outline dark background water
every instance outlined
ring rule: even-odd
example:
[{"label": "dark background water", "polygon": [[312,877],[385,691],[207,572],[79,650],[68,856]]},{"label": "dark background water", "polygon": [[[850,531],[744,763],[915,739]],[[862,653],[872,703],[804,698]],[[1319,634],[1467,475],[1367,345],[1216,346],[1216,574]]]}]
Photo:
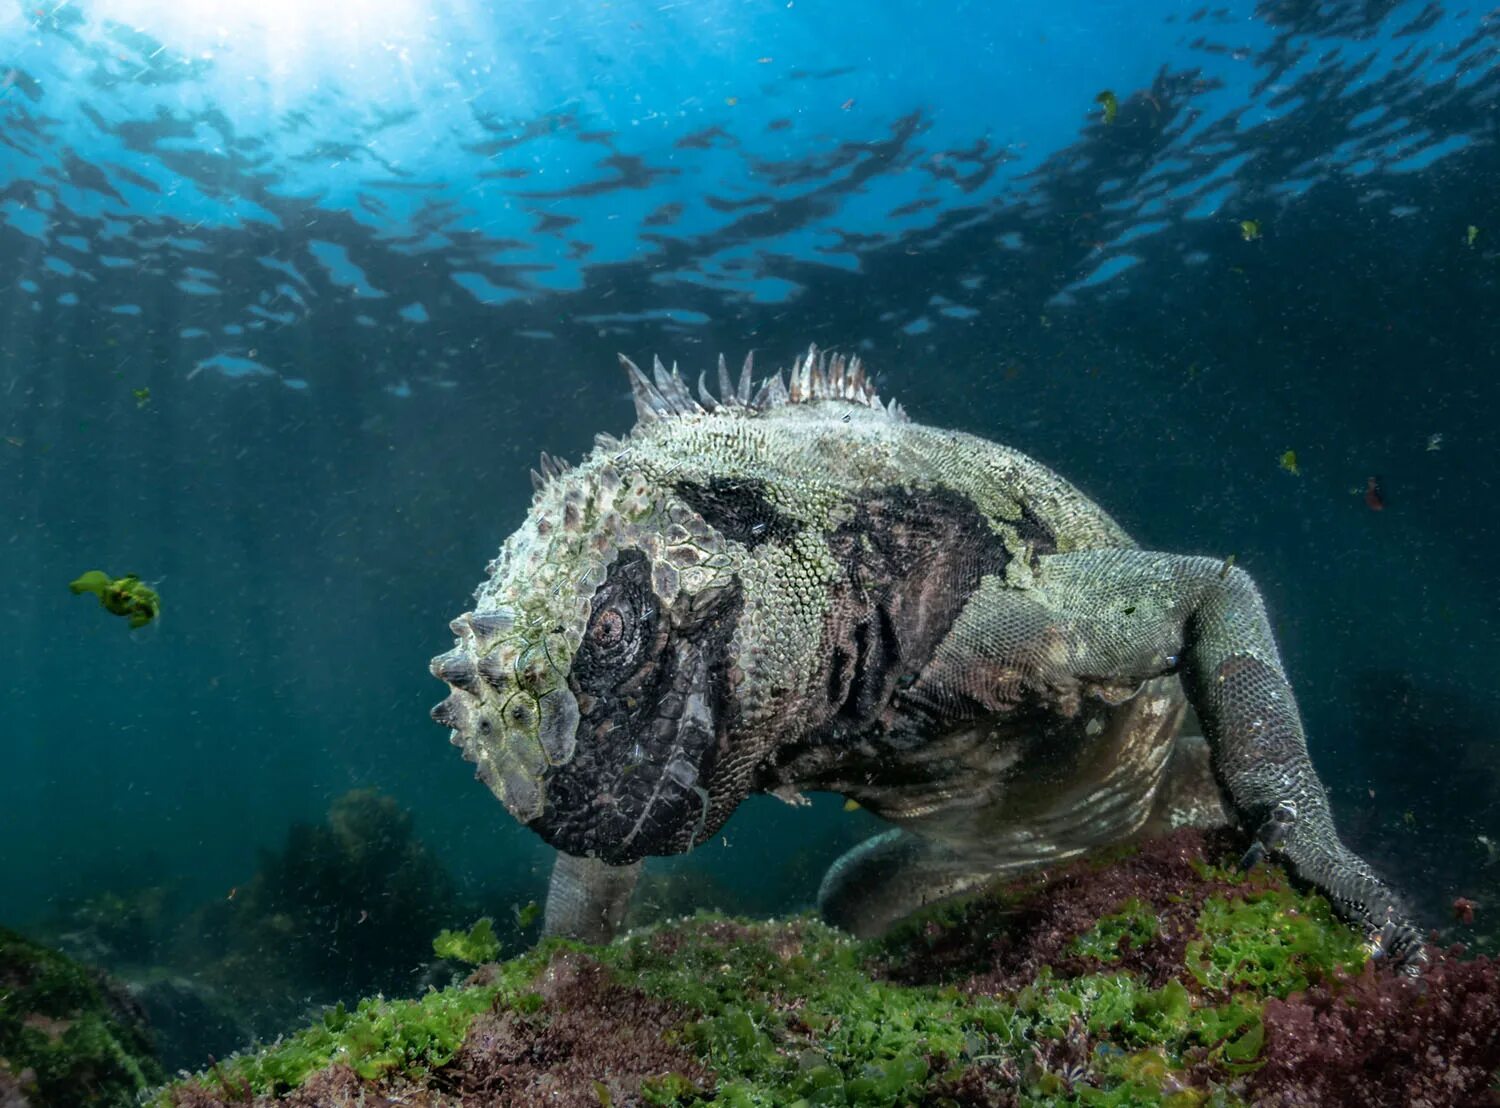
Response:
[{"label": "dark background water", "polygon": [[[82,898],[163,886],[179,918],[246,885],[298,822],[318,822],[339,794],[371,786],[396,799],[458,892],[438,915],[539,898],[550,858],[472,779],[426,711],[443,690],[425,671],[499,543],[522,519],[539,450],[578,457],[597,431],[625,432],[632,416],[615,351],[707,368],[718,351],[781,365],[809,341],[857,350],[915,419],[1013,443],[1093,493],[1147,547],[1237,557],[1264,589],[1322,772],[1348,837],[1440,924],[1457,893],[1496,905],[1500,871],[1479,835],[1500,842],[1495,525],[1500,310],[1499,18],[1459,4],[1300,3],[1051,7],[1020,17],[980,5],[799,3],[449,7],[362,33],[308,24],[304,48],[280,58],[278,37],[133,18],[109,5],[20,5],[0,15],[0,689],[0,922],[59,933]],[[659,868],[695,874],[706,898],[737,912],[791,911],[810,904],[821,866],[872,827],[829,799],[806,811],[759,800],[738,813],[719,844]],[[160,582],[160,624],[135,633],[65,586],[92,567]],[[1108,87],[1120,113],[1106,124],[1094,96]],[[1362,492],[1375,475],[1387,506],[1371,512]]]}]

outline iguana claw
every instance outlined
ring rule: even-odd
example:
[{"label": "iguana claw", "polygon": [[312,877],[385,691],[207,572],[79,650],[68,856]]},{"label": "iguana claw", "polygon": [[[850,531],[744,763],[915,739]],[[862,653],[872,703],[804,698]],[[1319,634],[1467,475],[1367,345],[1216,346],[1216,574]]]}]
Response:
[{"label": "iguana claw", "polygon": [[1367,949],[1372,959],[1388,959],[1392,966],[1407,976],[1418,977],[1428,963],[1421,934],[1411,924],[1396,921],[1389,914],[1381,927],[1368,936]]},{"label": "iguana claw", "polygon": [[[1385,960],[1405,975],[1419,977],[1428,962],[1421,934],[1413,925],[1397,920],[1395,906],[1387,907],[1384,920],[1377,926],[1372,922],[1368,933],[1366,948],[1372,960]],[[1273,853],[1283,849],[1297,821],[1296,806],[1288,801],[1280,801],[1257,829],[1254,839],[1240,861],[1240,869],[1249,870]]]},{"label": "iguana claw", "polygon": [[1240,869],[1249,870],[1273,852],[1282,848],[1297,818],[1296,807],[1289,802],[1283,801],[1278,803],[1257,831],[1255,838],[1239,862]]}]

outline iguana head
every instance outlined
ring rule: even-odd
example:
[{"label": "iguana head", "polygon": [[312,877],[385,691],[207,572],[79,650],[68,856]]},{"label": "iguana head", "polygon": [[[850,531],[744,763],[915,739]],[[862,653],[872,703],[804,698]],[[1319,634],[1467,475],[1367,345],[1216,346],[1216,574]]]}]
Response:
[{"label": "iguana head", "polygon": [[576,468],[544,458],[526,523],[507,540],[476,593],[474,609],[451,622],[457,644],[430,665],[452,691],[432,712],[508,811],[561,851],[623,864],[641,857],[682,852],[712,835],[750,791],[754,767],[773,740],[779,698],[796,697],[800,676],[785,670],[813,654],[820,633],[817,605],[789,601],[817,596],[818,565],[792,550],[817,503],[777,479],[777,459],[765,456],[756,423],[784,404],[838,398],[863,416],[901,417],[897,407],[884,408],[866,385],[858,363],[809,354],[793,368],[790,389],[778,374],[753,391],[748,360],[735,386],[720,359],[720,400],[699,384],[699,400],[657,361],[653,383],[627,359],[639,422],[628,441],[601,436],[593,453]]}]

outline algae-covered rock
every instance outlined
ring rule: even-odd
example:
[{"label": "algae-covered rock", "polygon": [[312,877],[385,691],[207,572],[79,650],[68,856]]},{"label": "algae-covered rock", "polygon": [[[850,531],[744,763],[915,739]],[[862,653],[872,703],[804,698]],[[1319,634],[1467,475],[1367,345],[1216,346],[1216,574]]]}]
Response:
[{"label": "algae-covered rock", "polygon": [[103,975],[0,927],[0,1104],[7,1108],[58,1108],[135,1104],[138,1095],[160,1083],[165,1075],[154,1060],[143,1020],[123,992],[110,985]]},{"label": "algae-covered rock", "polygon": [[532,1105],[894,1106],[1087,1105],[1475,1105],[1500,1102],[1500,974],[1491,962],[1432,949],[1426,978],[1416,981],[1368,962],[1363,938],[1335,920],[1323,899],[1291,890],[1278,870],[1264,866],[1247,875],[1214,863],[1221,849],[1195,832],[1182,832],[1131,850],[1116,850],[933,909],[881,940],[858,942],[809,918],[755,923],[704,915],[637,931],[604,948],[550,940],[519,959],[483,967],[460,985],[408,1001],[375,1000],[327,1013],[321,1023],[258,1053],[240,1056],[158,1093],[159,1105],[272,1104]]}]

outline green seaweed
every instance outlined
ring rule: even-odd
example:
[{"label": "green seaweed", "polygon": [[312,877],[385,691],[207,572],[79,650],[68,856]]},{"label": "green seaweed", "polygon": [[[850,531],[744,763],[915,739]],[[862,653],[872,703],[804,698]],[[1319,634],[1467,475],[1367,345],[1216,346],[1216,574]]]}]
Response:
[{"label": "green seaweed", "polygon": [[642,1082],[641,1095],[645,1103],[653,1105],[672,1105],[691,1100],[697,1093],[697,1088],[690,1080],[680,1073],[670,1072],[649,1077]]},{"label": "green seaweed", "polygon": [[63,1108],[72,1106],[130,1104],[163,1078],[144,1028],[125,1014],[125,1007],[112,995],[103,976],[12,931],[0,928],[0,1079],[7,1075],[20,1081],[23,1091],[29,1086],[36,1103]]},{"label": "green seaweed", "polygon": [[[876,944],[858,943],[809,919],[777,925],[748,925],[702,916],[673,928],[670,958],[654,948],[651,934],[626,940],[600,953],[625,979],[653,995],[665,996],[706,1013],[683,1030],[684,1039],[720,1073],[721,1084],[713,1099],[705,1102],[687,1094],[680,1103],[752,1108],[773,1105],[885,1106],[915,1102],[934,1078],[962,1073],[969,1065],[1007,1061],[1019,1071],[1029,1057],[1029,1043],[1085,1035],[1111,1037],[1130,1047],[1169,1043],[1158,1077],[1131,1063],[1126,1053],[1101,1061],[1091,1076],[1101,1084],[1075,1103],[1163,1104],[1183,1075],[1180,1057],[1189,1046],[1208,1040],[1210,1046],[1243,1029],[1242,1020],[1197,1020],[1189,993],[1179,981],[1151,990],[1129,975],[1058,979],[1047,970],[1013,1002],[944,988],[900,986],[868,977],[866,963]],[[1044,1070],[1030,1075],[1025,1086],[1042,1102],[1067,1103],[1059,1074]]]},{"label": "green seaweed", "polygon": [[542,918],[543,912],[542,906],[537,901],[533,900],[524,905],[512,905],[512,911],[517,928],[522,931],[529,929]]},{"label": "green seaweed", "polygon": [[[1182,886],[1169,883],[1123,902],[1054,949],[1101,963],[1103,971],[1071,975],[1044,966],[1021,986],[994,987],[982,975],[952,984],[902,984],[884,975],[970,935],[982,952],[1010,927],[1032,927],[1048,883],[1033,877],[978,895],[972,902],[941,905],[880,941],[858,941],[809,917],[753,923],[706,914],[632,932],[609,946],[593,948],[550,940],[520,959],[483,969],[472,984],[410,1001],[367,1001],[352,1011],[333,1009],[321,1023],[261,1053],[230,1060],[219,1069],[232,1088],[282,1093],[330,1062],[344,1062],[365,1078],[422,1082],[455,1058],[474,1016],[499,1005],[524,1014],[539,1033],[563,1013],[540,975],[559,950],[596,960],[618,984],[683,1012],[665,1039],[715,1073],[712,1085],[673,1071],[647,1075],[638,1086],[642,1103],[698,1108],[885,1108],[916,1103],[972,1103],[974,1089],[1009,1088],[1021,1105],[1224,1106],[1238,1104],[1234,1088],[1265,1064],[1264,1004],[1363,963],[1360,936],[1336,921],[1323,898],[1293,892],[1272,868],[1250,875],[1198,862],[1181,870],[1204,881],[1186,918]],[[1167,907],[1200,928],[1175,973],[1154,983],[1123,967],[1127,951],[1161,950],[1160,915]],[[434,946],[443,956],[486,960],[494,954],[492,926],[484,919],[468,932],[446,932]],[[606,1103],[620,1098],[620,1077],[596,1071],[580,1092]],[[622,1017],[605,1007],[586,1016],[607,1022]],[[1093,873],[1098,860],[1087,860],[1076,872]],[[994,964],[981,953],[965,964]]]},{"label": "green seaweed", "polygon": [[[529,985],[562,943],[553,942],[499,967],[490,980],[433,991],[413,1000],[366,999],[352,1009],[340,1004],[326,1010],[318,1022],[269,1046],[224,1061],[191,1081],[202,1087],[211,1083],[226,1089],[244,1089],[255,1095],[282,1093],[299,1087],[310,1075],[334,1063],[350,1066],[361,1078],[376,1079],[392,1073],[414,1078],[432,1073],[449,1063],[462,1045],[474,1018],[493,1008],[534,997]],[[165,1108],[176,1103],[173,1084],[160,1091],[151,1103],[157,1108]]]},{"label": "green seaweed", "polygon": [[1100,918],[1091,930],[1076,937],[1071,945],[1072,953],[1106,963],[1119,961],[1121,955],[1121,944],[1128,939],[1132,947],[1139,948],[1158,935],[1158,919],[1151,906],[1137,898],[1133,898],[1122,904],[1120,912]]},{"label": "green seaweed", "polygon": [[[703,1018],[684,1027],[683,1037],[728,1080],[711,1103],[723,1105],[843,1104],[882,1105],[902,1103],[918,1094],[928,1075],[927,1054],[956,1058],[965,1048],[964,1028],[976,1020],[969,1004],[954,993],[902,987],[870,979],[861,965],[867,948],[822,924],[806,918],[779,924],[745,924],[704,915],[674,927],[671,957],[663,957],[649,933],[600,951],[601,959],[624,979],[649,994],[672,1000],[703,1012]],[[785,1009],[786,1000],[800,998],[793,1013]]]},{"label": "green seaweed", "polygon": [[438,957],[474,965],[478,965],[493,961],[499,956],[501,946],[494,932],[492,920],[488,917],[480,918],[468,931],[443,930],[433,941],[433,948]]},{"label": "green seaweed", "polygon": [[97,595],[102,606],[112,614],[126,618],[130,628],[135,629],[144,626],[159,615],[161,605],[158,593],[132,573],[112,580],[104,571],[93,570],[85,573],[70,583],[69,588],[75,596],[87,592]]},{"label": "green seaweed", "polygon": [[1184,964],[1192,977],[1205,988],[1225,992],[1250,988],[1261,995],[1283,998],[1333,974],[1358,969],[1369,957],[1359,934],[1335,921],[1327,901],[1319,895],[1301,896],[1286,888],[1273,888],[1230,899],[1215,897],[1206,900],[1198,921],[1202,937],[1188,942]]}]

